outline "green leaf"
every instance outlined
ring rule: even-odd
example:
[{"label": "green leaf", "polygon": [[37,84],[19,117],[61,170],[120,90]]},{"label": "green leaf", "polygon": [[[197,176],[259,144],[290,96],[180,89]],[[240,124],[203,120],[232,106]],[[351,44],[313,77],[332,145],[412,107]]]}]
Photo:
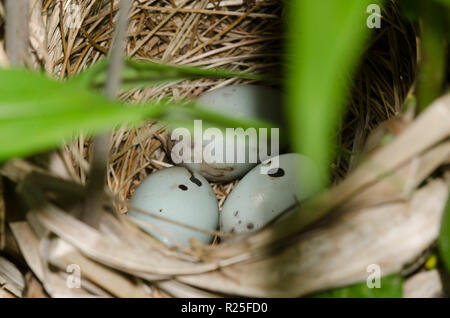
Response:
[{"label": "green leaf", "polygon": [[[428,0],[401,0],[399,2],[402,13],[409,19],[413,21],[417,21],[422,14],[423,16],[423,9],[430,5],[434,6],[435,4],[439,4],[450,8],[450,0],[436,0],[432,1]],[[443,6],[442,10],[446,11]],[[447,14],[448,17],[448,11]]]},{"label": "green leaf", "polygon": [[380,288],[368,288],[366,282],[353,285],[329,291],[314,295],[311,297],[318,298],[402,298],[403,294],[402,287],[403,289],[403,280],[401,276],[397,274],[386,276],[387,277],[382,277],[380,283]]},{"label": "green leaf", "polygon": [[434,1],[439,3],[443,5],[449,6],[450,8],[450,0],[434,0]]},{"label": "green leaf", "polygon": [[438,240],[438,247],[441,258],[448,273],[450,273],[450,197],[447,202],[443,217],[441,224],[440,234]]},{"label": "green leaf", "polygon": [[338,123],[341,118],[352,73],[361,58],[364,44],[369,32],[366,21],[369,17],[367,10],[368,5],[375,2],[371,0],[348,0],[344,1],[326,0],[290,1],[288,11],[289,40],[287,44],[289,51],[286,86],[288,90],[287,112],[290,123],[290,135],[295,151],[303,153],[316,161],[325,184],[332,156],[331,150],[333,141],[331,137],[338,127]]},{"label": "green leaf", "polygon": [[402,0],[399,2],[402,13],[410,20],[413,21],[417,21],[419,17],[420,11],[420,4],[421,0]]},{"label": "green leaf", "polygon": [[99,132],[126,123],[135,123],[149,116],[161,116],[162,108],[156,104],[149,104],[145,106],[124,107],[123,105],[69,83],[56,82],[42,75],[23,70],[9,69],[0,69],[0,161],[17,156],[25,156],[57,146],[64,140],[71,138],[77,133],[83,131],[90,134]]},{"label": "green leaf", "polygon": [[245,129],[253,127],[254,128],[276,128],[273,123],[255,118],[238,116],[225,116],[221,113],[218,113],[201,108],[195,107],[195,102],[189,102],[191,103],[186,103],[184,107],[171,106],[167,106],[164,120],[170,122],[172,118],[192,122],[193,120],[200,119],[207,121],[209,125],[219,128],[239,127]]},{"label": "green leaf", "polygon": [[[185,80],[201,78],[230,78],[234,77],[255,80],[269,80],[264,76],[257,74],[248,73],[218,69],[208,69],[197,67],[171,65],[151,62],[147,62],[132,60],[127,60],[122,75],[122,90],[128,90],[134,88],[141,88]],[[105,59],[69,80],[84,87],[102,88],[106,81],[107,75],[108,61]]]},{"label": "green leaf", "polygon": [[436,2],[430,2],[422,0],[420,14],[422,21],[422,32],[421,36],[422,52],[422,59],[420,65],[420,69],[418,77],[418,105],[420,110],[424,110],[437,98],[441,95],[446,72],[447,47],[449,36],[449,28],[447,20],[448,10],[444,7]]},{"label": "green leaf", "polygon": [[[128,105],[111,100],[86,88],[79,82],[74,81],[60,82],[49,79],[43,75],[24,70],[10,69],[0,69],[0,162],[15,157],[21,157],[30,155],[57,147],[65,140],[69,140],[81,132],[91,135],[111,129],[118,125],[131,125],[150,118],[165,121],[172,125],[191,126],[194,119],[206,120],[205,126],[214,124],[218,127],[235,127],[250,128],[271,127],[272,124],[248,118],[239,118],[227,117],[193,107],[193,103],[176,103],[165,100],[157,102],[149,102],[142,105]],[[99,71],[95,68],[91,74]]]}]

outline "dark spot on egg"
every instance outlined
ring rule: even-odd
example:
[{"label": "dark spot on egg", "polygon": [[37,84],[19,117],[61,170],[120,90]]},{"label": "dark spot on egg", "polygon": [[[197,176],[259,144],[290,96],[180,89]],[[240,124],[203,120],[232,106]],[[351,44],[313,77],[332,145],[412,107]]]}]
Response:
[{"label": "dark spot on egg", "polygon": [[279,168],[275,169],[273,169],[269,171],[268,175],[271,177],[276,177],[274,178],[283,177],[285,175],[285,171],[283,169]]},{"label": "dark spot on egg", "polygon": [[194,173],[188,170],[188,172],[190,175],[190,176],[189,180],[193,183],[200,187],[202,186],[202,182],[197,178],[194,175]]},{"label": "dark spot on egg", "polygon": [[235,228],[233,227],[230,232],[231,233],[235,233]]},{"label": "dark spot on egg", "polygon": [[254,224],[250,222],[250,223],[247,224],[247,229],[252,230],[254,228]]},{"label": "dark spot on egg", "polygon": [[238,222],[239,225],[243,223],[242,222],[240,219]]},{"label": "dark spot on egg", "polygon": [[193,174],[189,180],[193,183],[200,187],[202,186],[202,182],[197,178],[196,178]]},{"label": "dark spot on egg", "polygon": [[179,188],[180,189],[184,191],[187,191],[188,189],[188,187],[182,184],[178,186]]},{"label": "dark spot on egg", "polygon": [[239,215],[239,211],[236,211],[234,214],[235,218],[236,217]]},{"label": "dark spot on egg", "polygon": [[161,209],[159,209],[160,214],[162,212],[164,211]]}]

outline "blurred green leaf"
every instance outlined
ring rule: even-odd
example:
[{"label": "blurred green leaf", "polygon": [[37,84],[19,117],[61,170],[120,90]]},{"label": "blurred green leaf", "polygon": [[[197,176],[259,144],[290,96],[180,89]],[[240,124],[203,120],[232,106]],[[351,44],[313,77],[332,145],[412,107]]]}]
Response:
[{"label": "blurred green leaf", "polygon": [[158,117],[162,111],[161,106],[155,104],[143,106],[125,107],[121,104],[68,83],[57,82],[47,78],[43,75],[24,70],[12,70],[0,69],[0,161],[17,156],[25,156],[57,146],[64,140],[73,137],[77,132],[96,133],[120,124],[135,123],[149,116]]},{"label": "blurred green leaf", "polygon": [[133,124],[149,118],[162,120],[174,125],[178,124],[182,127],[192,125],[194,119],[206,120],[205,126],[214,124],[218,127],[235,127],[250,128],[271,127],[271,124],[249,118],[239,118],[227,117],[196,108],[193,103],[177,103],[164,100],[157,102],[150,102],[140,105],[133,105],[116,102],[85,88],[78,82],[58,82],[48,78],[43,75],[24,70],[10,69],[0,69],[0,139],[2,143],[0,149],[0,162],[13,157],[27,156],[59,146],[65,140],[69,140],[81,132],[91,135],[110,129],[118,125]]},{"label": "blurred green leaf", "polygon": [[402,0],[398,3],[400,3],[400,7],[402,11],[402,12],[409,20],[413,21],[417,21],[419,17],[421,0]]},{"label": "blurred green leaf", "polygon": [[420,110],[424,109],[440,96],[442,92],[446,69],[447,39],[449,35],[449,28],[447,20],[448,9],[437,3],[422,0],[420,12],[422,31],[421,38],[422,36],[422,59],[420,63],[420,68],[418,78],[418,105]]},{"label": "blurred green leaf", "polygon": [[289,16],[288,22],[289,36],[287,46],[289,50],[289,57],[287,62],[288,118],[290,122],[290,135],[295,151],[303,153],[313,159],[317,164],[325,183],[332,156],[331,150],[333,141],[331,137],[338,127],[338,122],[341,118],[352,73],[361,58],[365,41],[369,32],[366,22],[369,17],[367,11],[368,5],[377,2],[372,0],[348,0],[344,1],[326,0],[305,0],[301,1],[290,1],[288,10]]},{"label": "blurred green leaf", "polygon": [[[122,80],[122,90],[126,91],[133,88],[140,88],[158,85],[182,80],[186,80],[200,78],[230,78],[234,77],[255,80],[269,80],[265,76],[257,74],[217,69],[207,69],[198,67],[170,65],[157,63],[132,60],[127,60],[123,71]],[[108,61],[105,59],[100,62],[92,66],[85,71],[68,80],[84,87],[102,88],[106,81],[107,75]]]},{"label": "blurred green leaf", "polygon": [[[440,5],[444,6],[448,6],[450,9],[450,0],[400,0],[399,2],[402,13],[410,20],[417,21],[422,14],[423,16],[423,8],[429,5],[433,2]],[[449,13],[447,9],[447,18]],[[441,9],[445,11],[444,7]]]},{"label": "blurred green leaf", "polygon": [[438,245],[440,256],[443,262],[448,273],[450,273],[450,197],[447,202],[443,217],[441,224],[440,234],[438,240]]},{"label": "blurred green leaf", "polygon": [[311,297],[318,298],[403,298],[403,292],[402,290],[403,286],[403,280],[401,276],[397,274],[386,276],[387,277],[382,277],[380,283],[380,288],[368,288],[366,282],[361,283],[346,287],[340,288],[315,295]]},{"label": "blurred green leaf", "polygon": [[450,0],[433,0],[439,3],[450,7]]},{"label": "blurred green leaf", "polygon": [[171,122],[177,120],[191,123],[197,119],[202,119],[208,122],[211,127],[224,128],[239,127],[245,129],[253,127],[254,128],[276,128],[273,123],[258,119],[249,117],[235,116],[225,116],[221,113],[218,113],[201,108],[195,108],[195,102],[185,103],[184,107],[168,106],[166,109],[166,114],[164,117],[167,122]]}]

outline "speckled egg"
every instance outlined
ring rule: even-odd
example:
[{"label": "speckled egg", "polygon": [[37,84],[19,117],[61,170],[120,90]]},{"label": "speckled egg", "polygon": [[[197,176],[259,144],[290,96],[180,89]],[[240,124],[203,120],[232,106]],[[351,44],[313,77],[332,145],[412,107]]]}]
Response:
[{"label": "speckled egg", "polygon": [[[282,216],[284,212],[289,211],[303,200],[317,193],[320,189],[319,176],[316,168],[313,162],[305,156],[298,154],[291,153],[278,156],[265,161],[251,170],[238,184],[232,191],[226,200],[220,215],[220,231],[239,234],[256,231],[275,219]],[[274,165],[274,160],[278,159],[278,165]],[[268,173],[261,173],[265,167]]]},{"label": "speckled egg", "polygon": [[[152,174],[141,183],[136,190],[131,201],[131,205],[137,208],[150,212],[155,213],[178,222],[198,228],[206,230],[216,230],[218,226],[218,203],[214,191],[205,178],[197,173],[192,173],[184,167],[174,167],[161,170]],[[212,235],[207,234],[183,227],[158,219],[137,211],[130,210],[129,215],[143,221],[147,222],[171,236],[177,242],[175,243],[163,234],[138,223],[144,230],[164,243],[170,246],[177,245],[190,245],[189,239],[192,238],[202,243],[206,244],[210,243],[212,239]]]},{"label": "speckled egg", "polygon": [[[206,93],[199,97],[197,101],[197,107],[228,116],[240,118],[243,117],[249,117],[264,120],[274,123],[281,128],[282,124],[282,96],[280,92],[271,88],[253,85],[235,85],[214,90]],[[250,151],[258,152],[257,147],[250,147],[249,142],[241,141],[234,144],[235,162],[206,162],[204,159],[201,163],[187,162],[183,162],[182,165],[186,166],[189,170],[194,171],[202,175],[208,180],[214,182],[226,182],[234,180],[241,177],[258,163],[251,161],[249,155]],[[243,142],[245,149],[245,161],[237,164],[236,151]],[[229,152],[233,144],[224,140],[223,154],[225,158],[227,152]],[[202,140],[202,147],[197,149],[203,149],[211,142],[208,140]],[[194,156],[194,150],[191,155]]]}]

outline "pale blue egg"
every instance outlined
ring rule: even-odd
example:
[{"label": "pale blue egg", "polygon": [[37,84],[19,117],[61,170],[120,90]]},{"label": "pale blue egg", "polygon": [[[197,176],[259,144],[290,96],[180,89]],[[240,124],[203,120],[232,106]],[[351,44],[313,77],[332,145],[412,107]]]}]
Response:
[{"label": "pale blue egg", "polygon": [[[288,212],[302,201],[307,198],[317,193],[320,189],[319,176],[314,163],[309,159],[303,155],[291,153],[292,154],[284,154],[265,161],[251,170],[238,184],[232,191],[225,202],[220,217],[220,227],[221,231],[239,234],[256,231],[277,218],[282,216],[283,212]],[[270,169],[268,174],[263,174],[261,168],[270,166],[273,162],[274,158],[278,158],[279,162],[278,168]]]},{"label": "pale blue egg", "polygon": [[[150,212],[155,213],[178,222],[198,228],[206,230],[216,230],[218,226],[218,203],[214,192],[212,188],[205,178],[196,173],[192,173],[183,167],[174,167],[161,170],[148,176],[138,187],[135,192],[131,201],[132,206]],[[140,212],[130,210],[128,215],[147,222],[168,234],[176,241],[178,245],[190,245],[189,239],[193,238],[198,241],[205,244],[209,244],[213,237],[212,235],[185,228],[150,216]],[[147,232],[167,245],[171,246],[175,245],[169,238],[160,233],[143,225],[138,224]]]},{"label": "pale blue egg", "polygon": [[[217,89],[206,93],[200,96],[197,100],[196,107],[239,119],[244,118],[251,118],[263,120],[277,124],[281,129],[282,123],[282,94],[278,91],[274,89],[266,87],[253,85],[234,85]],[[259,161],[253,161],[249,156],[249,152],[253,151],[258,155],[258,145],[249,145],[248,140],[240,139],[236,139],[234,144],[226,141],[226,136],[224,136],[223,153],[223,161],[219,162],[208,162],[204,161],[200,163],[188,162],[183,163],[189,170],[194,171],[202,175],[210,181],[217,182],[228,182],[241,177],[256,165]],[[237,149],[244,149],[245,159],[242,163],[237,160]],[[234,154],[234,162],[225,162],[226,154],[232,150]],[[202,140],[202,153],[209,140]]]}]

